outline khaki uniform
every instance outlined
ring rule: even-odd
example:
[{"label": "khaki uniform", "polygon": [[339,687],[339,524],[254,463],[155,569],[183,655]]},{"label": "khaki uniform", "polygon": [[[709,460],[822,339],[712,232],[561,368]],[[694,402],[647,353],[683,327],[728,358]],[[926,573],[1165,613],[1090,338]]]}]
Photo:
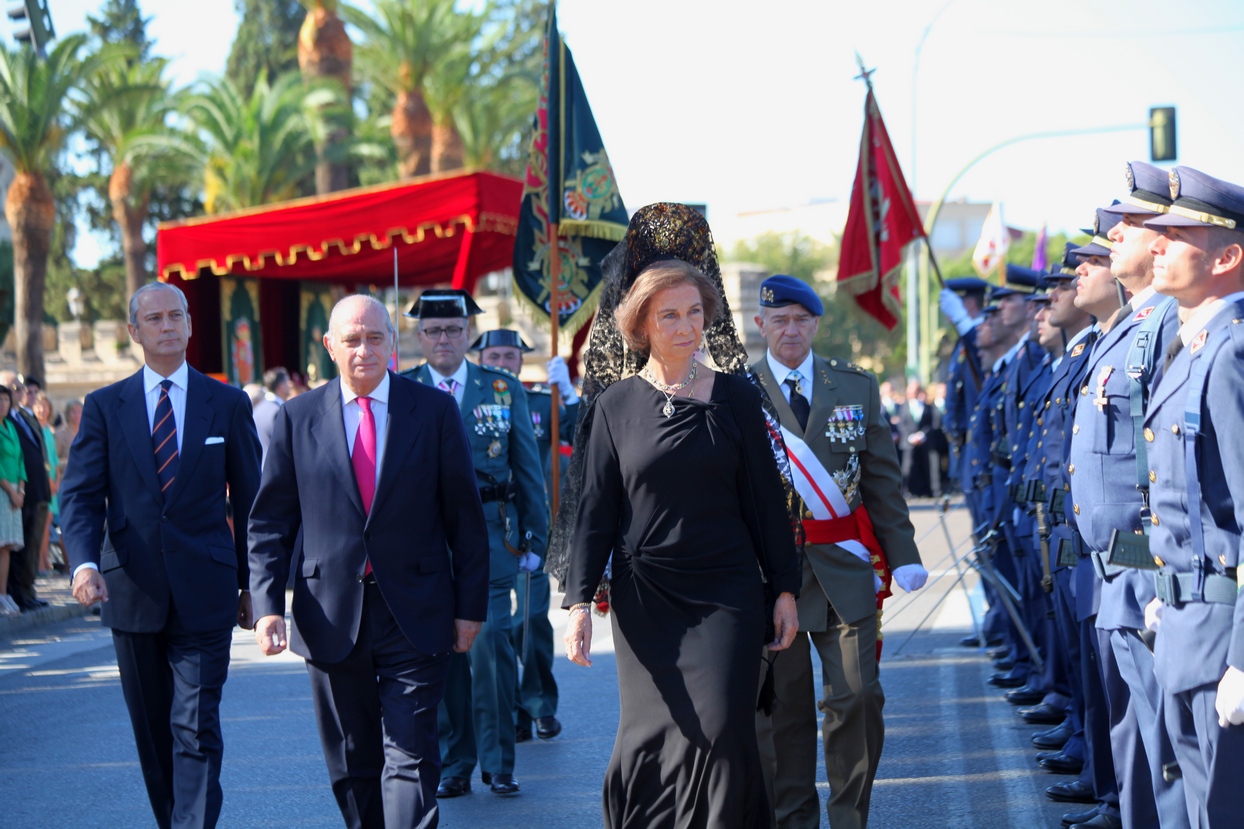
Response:
[{"label": "khaki uniform", "polygon": [[[758,735],[777,826],[786,829],[820,826],[819,801],[816,788],[816,707],[825,712],[823,730],[825,761],[831,793],[827,809],[832,829],[866,826],[872,786],[884,740],[883,699],[876,659],[877,623],[876,596],[871,565],[835,544],[805,546],[803,583],[798,604],[800,632],[791,648],[778,654],[774,663],[777,702],[771,716],[757,715]],[[889,426],[883,417],[876,377],[843,360],[814,357],[811,406],[806,431],[801,430],[784,394],[763,358],[751,366],[776,407],[783,426],[803,439],[828,472],[835,475],[852,509],[865,504],[891,571],[903,565],[921,563],[902,489],[902,475]],[[810,647],[815,645],[823,664],[823,696],[818,706],[814,699]],[[863,427],[863,434],[847,435],[828,427],[850,413]],[[858,463],[858,474],[847,474]]]}]

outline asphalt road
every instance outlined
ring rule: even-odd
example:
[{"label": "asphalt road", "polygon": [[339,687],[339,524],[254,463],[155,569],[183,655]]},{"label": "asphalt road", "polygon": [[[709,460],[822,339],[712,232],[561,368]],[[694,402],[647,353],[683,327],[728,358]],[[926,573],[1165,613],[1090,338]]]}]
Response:
[{"label": "asphalt road", "polygon": [[[1035,729],[1023,725],[1001,693],[986,684],[991,668],[984,655],[956,644],[971,628],[969,592],[957,583],[948,544],[930,504],[912,505],[922,556],[933,575],[927,588],[913,597],[897,596],[886,605],[882,674],[886,695],[887,740],[873,798],[872,827],[1057,827],[1064,808],[1043,796],[1044,787],[1068,779],[1037,771],[1028,738]],[[119,686],[110,634],[91,615],[21,632],[0,644],[0,822],[7,827],[153,827]],[[225,743],[223,827],[337,827],[342,825],[328,785],[315,728],[305,668],[297,656],[261,657],[249,633],[237,630],[222,712]],[[497,798],[477,783],[472,795],[442,802],[442,826],[453,828],[577,829],[600,825],[600,786],[616,732],[618,709],[616,670],[605,623],[597,620],[592,669],[578,668],[560,656],[556,665],[565,730],[557,739],[519,744],[516,773],[523,791],[515,798]],[[969,526],[963,509],[955,509],[946,522],[962,556]],[[553,610],[558,643],[564,613]]]}]

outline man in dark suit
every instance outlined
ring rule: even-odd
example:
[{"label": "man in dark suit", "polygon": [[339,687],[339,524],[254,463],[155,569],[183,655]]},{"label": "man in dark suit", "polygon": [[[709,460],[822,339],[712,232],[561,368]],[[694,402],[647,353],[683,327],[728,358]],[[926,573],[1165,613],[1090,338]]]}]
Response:
[{"label": "man in dark suit", "polygon": [[[386,371],[396,335],[385,307],[370,297],[355,294],[340,301],[332,312],[324,344],[339,368],[340,378],[289,401],[278,413],[250,523],[252,589],[257,617],[256,634],[261,650],[270,656],[286,649],[285,588],[291,566],[295,566],[291,648],[307,660],[319,732],[334,794],[348,827],[436,827],[438,820],[436,793],[441,771],[436,709],[443,695],[451,651],[468,652],[487,614],[489,541],[465,429],[453,398]],[[302,552],[294,561],[295,541],[302,530]]]},{"label": "man in dark suit", "polygon": [[46,601],[38,598],[35,587],[38,563],[38,556],[51,495],[46,449],[41,425],[25,406],[27,391],[23,376],[11,371],[0,372],[0,382],[9,387],[13,393],[13,403],[9,414],[19,438],[27,480],[22,512],[24,547],[12,551],[7,592],[24,612],[48,605]]},{"label": "man in dark suit", "polygon": [[[184,295],[176,287],[154,282],[137,290],[131,299],[129,333],[144,350],[145,368],[129,378],[88,395],[61,491],[64,546],[73,569],[74,596],[85,606],[102,600],[102,623],[112,629],[122,686],[153,811],[160,827],[213,827],[223,803],[219,779],[222,751],[219,705],[228,667],[233,624],[251,628],[245,524],[259,481],[260,450],[247,396],[188,367],[184,358],[191,325]],[[233,503],[234,530],[227,521],[226,490]]]}]

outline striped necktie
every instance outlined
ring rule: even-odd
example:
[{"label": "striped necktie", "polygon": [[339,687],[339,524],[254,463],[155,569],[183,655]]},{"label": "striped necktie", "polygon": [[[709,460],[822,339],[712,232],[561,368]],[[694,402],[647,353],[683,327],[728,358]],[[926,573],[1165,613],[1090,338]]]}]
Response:
[{"label": "striped necktie", "polygon": [[456,398],[456,394],[457,382],[451,378],[446,380],[443,380],[438,383],[438,388],[448,393]]},{"label": "striped necktie", "polygon": [[152,438],[161,492],[166,495],[177,474],[179,463],[177,428],[169,393],[172,384],[171,380],[165,379],[160,384],[160,393],[155,412]]}]

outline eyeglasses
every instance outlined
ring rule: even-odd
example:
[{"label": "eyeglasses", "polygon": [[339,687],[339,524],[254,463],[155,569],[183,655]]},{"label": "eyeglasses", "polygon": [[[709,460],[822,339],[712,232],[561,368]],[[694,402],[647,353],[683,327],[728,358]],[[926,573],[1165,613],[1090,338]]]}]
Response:
[{"label": "eyeglasses", "polygon": [[441,328],[430,328],[422,329],[422,333],[430,339],[436,341],[440,339],[442,335],[447,335],[451,340],[456,339],[462,336],[466,330],[464,326],[449,326]]}]

